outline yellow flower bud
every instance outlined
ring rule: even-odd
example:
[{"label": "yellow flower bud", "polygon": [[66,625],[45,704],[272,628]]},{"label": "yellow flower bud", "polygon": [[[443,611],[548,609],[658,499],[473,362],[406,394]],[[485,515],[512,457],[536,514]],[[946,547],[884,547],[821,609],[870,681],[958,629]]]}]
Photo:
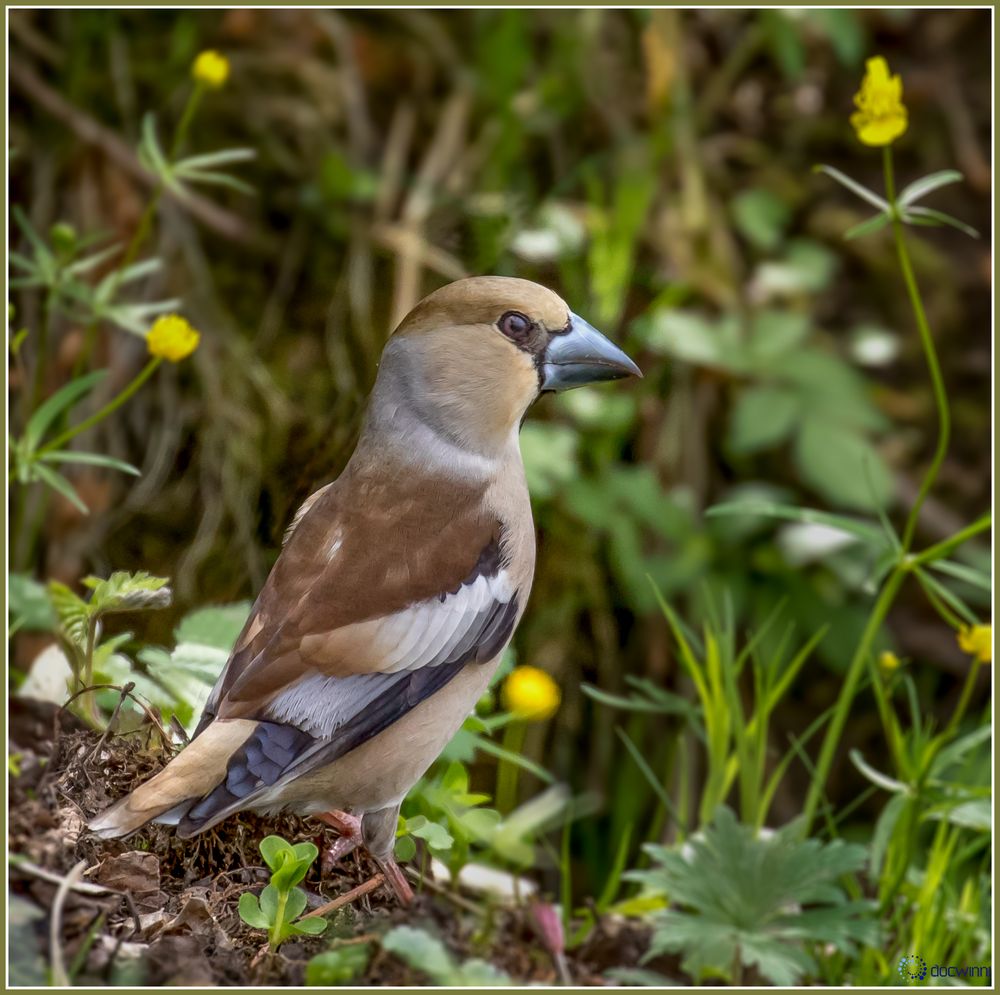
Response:
[{"label": "yellow flower bud", "polygon": [[992,659],[992,624],[977,624],[979,625],[961,627],[957,635],[957,641],[962,651],[974,656],[979,663],[989,663]]},{"label": "yellow flower bud", "polygon": [[147,334],[147,347],[150,355],[177,363],[191,355],[197,349],[200,339],[200,333],[185,319],[177,315],[165,315],[157,319]]},{"label": "yellow flower bud", "polygon": [[902,84],[899,75],[891,76],[887,62],[879,55],[866,61],[866,72],[859,91],[854,98],[857,111],[851,116],[850,121],[862,143],[876,147],[889,145],[906,131],[908,122],[907,111],[902,101]]},{"label": "yellow flower bud", "polygon": [[883,651],[880,655],[878,660],[880,668],[886,672],[893,672],[901,666],[901,662],[898,656],[891,651]]},{"label": "yellow flower bud", "polygon": [[542,721],[552,716],[559,707],[561,696],[558,686],[546,672],[532,666],[518,666],[510,673],[504,682],[502,694],[504,704],[507,709],[522,719],[532,721]]},{"label": "yellow flower bud", "polygon": [[229,75],[230,68],[228,59],[215,50],[205,50],[200,53],[193,62],[191,72],[193,79],[213,89],[220,89],[226,82]]}]

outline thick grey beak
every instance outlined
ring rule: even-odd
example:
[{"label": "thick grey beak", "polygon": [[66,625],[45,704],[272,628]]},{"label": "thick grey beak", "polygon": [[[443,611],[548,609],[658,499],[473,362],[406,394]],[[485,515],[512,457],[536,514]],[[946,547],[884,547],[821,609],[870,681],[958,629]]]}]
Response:
[{"label": "thick grey beak", "polygon": [[542,358],[542,391],[561,391],[597,382],[619,379],[630,376],[643,377],[640,369],[626,354],[586,321],[571,312],[569,331],[552,338]]}]

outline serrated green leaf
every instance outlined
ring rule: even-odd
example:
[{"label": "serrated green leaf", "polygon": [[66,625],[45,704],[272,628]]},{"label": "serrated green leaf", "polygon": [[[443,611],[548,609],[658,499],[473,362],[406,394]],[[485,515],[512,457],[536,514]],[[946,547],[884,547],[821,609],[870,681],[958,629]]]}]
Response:
[{"label": "serrated green leaf", "polygon": [[90,576],[83,579],[82,584],[92,590],[89,605],[91,612],[98,615],[156,608],[163,608],[169,606],[172,596],[168,578],[154,576],[145,571],[130,572],[118,570],[106,579]]},{"label": "serrated green leaf", "polygon": [[[735,960],[756,968],[769,981],[778,985],[794,985],[815,967],[805,944],[824,942],[845,953],[859,940],[876,938],[872,903],[847,901],[840,878],[859,871],[866,861],[863,846],[800,838],[800,826],[793,824],[769,835],[758,835],[752,827],[740,825],[728,809],[720,808],[711,823],[681,850],[646,846],[655,865],[648,871],[634,872],[630,877],[668,895],[673,908],[653,916],[654,934],[645,960],[662,953],[682,953],[684,967],[695,976],[728,977]],[[804,912],[789,914],[789,909],[802,907]]]}]

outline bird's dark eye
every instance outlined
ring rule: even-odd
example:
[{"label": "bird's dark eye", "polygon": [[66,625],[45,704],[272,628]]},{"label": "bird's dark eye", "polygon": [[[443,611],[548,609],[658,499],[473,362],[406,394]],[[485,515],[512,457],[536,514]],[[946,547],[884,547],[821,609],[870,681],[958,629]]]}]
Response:
[{"label": "bird's dark eye", "polygon": [[526,340],[533,327],[532,322],[523,314],[513,311],[508,311],[500,318],[499,327],[504,335],[516,342],[522,342]]}]

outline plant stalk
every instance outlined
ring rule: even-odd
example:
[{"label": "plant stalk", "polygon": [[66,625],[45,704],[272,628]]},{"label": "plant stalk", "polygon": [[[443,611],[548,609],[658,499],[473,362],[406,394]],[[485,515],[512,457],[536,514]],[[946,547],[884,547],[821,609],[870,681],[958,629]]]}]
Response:
[{"label": "plant stalk", "polygon": [[95,425],[106,418],[130,399],[149,378],[162,362],[162,357],[152,357],[136,377],[114,398],[106,405],[97,412],[79,424],[68,429],[36,451],[36,457],[60,448],[72,439]]}]

